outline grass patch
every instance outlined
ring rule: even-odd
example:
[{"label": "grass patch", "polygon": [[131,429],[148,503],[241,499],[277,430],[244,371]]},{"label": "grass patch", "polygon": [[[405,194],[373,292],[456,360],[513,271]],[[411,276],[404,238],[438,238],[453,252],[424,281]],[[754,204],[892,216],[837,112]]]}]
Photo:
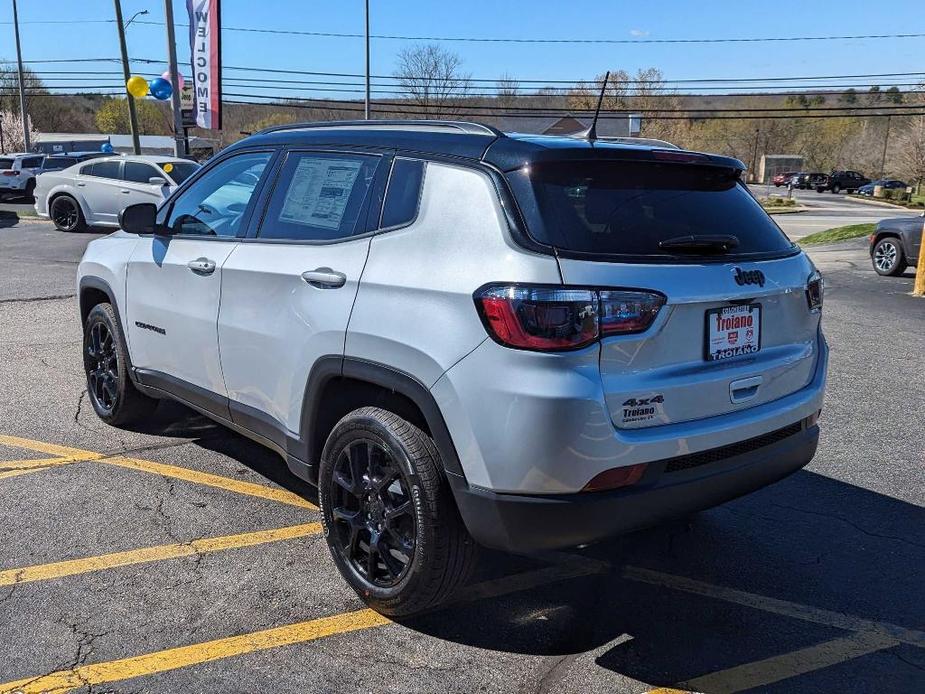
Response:
[{"label": "grass patch", "polygon": [[760,204],[766,209],[770,209],[795,207],[797,203],[795,199],[782,197],[759,198]]},{"label": "grass patch", "polygon": [[830,243],[856,238],[869,236],[874,231],[875,223],[867,223],[863,224],[856,224],[837,227],[809,235],[799,241],[799,245],[812,245]]}]

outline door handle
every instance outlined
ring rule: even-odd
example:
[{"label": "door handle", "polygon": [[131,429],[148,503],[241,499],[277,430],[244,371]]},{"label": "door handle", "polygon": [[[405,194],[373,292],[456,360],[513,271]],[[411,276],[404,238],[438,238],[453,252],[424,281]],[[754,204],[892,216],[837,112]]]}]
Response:
[{"label": "door handle", "polygon": [[85,187],[86,185],[86,184],[82,182],[78,182],[77,184],[76,182],[77,187]]},{"label": "door handle", "polygon": [[763,381],[762,376],[756,376],[731,382],[729,387],[730,399],[732,403],[736,404],[750,400],[756,396]]},{"label": "door handle", "polygon": [[346,282],[346,275],[326,267],[322,267],[315,270],[303,272],[301,276],[303,280],[314,287],[322,289],[343,287]]},{"label": "door handle", "polygon": [[216,267],[215,261],[204,257],[201,257],[194,260],[189,261],[187,265],[190,270],[195,273],[201,275],[210,275],[215,271]]},{"label": "door handle", "polygon": [[126,189],[122,189],[120,192],[124,194],[130,194],[131,191]]}]

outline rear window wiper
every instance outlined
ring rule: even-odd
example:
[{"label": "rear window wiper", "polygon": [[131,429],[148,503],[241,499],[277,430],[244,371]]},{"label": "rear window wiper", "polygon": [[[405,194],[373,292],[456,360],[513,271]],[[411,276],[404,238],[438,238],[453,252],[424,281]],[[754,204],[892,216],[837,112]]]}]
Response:
[{"label": "rear window wiper", "polygon": [[670,238],[659,242],[659,249],[683,252],[701,252],[724,253],[736,248],[739,244],[738,237],[731,235],[689,235]]}]

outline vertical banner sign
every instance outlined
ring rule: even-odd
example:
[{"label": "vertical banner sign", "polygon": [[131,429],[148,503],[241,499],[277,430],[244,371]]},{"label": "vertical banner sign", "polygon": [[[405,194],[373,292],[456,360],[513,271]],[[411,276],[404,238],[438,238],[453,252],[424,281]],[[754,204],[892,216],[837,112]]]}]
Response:
[{"label": "vertical banner sign", "polygon": [[221,100],[221,43],[220,0],[186,0],[190,21],[190,40],[194,90],[196,125],[206,129],[222,129]]}]

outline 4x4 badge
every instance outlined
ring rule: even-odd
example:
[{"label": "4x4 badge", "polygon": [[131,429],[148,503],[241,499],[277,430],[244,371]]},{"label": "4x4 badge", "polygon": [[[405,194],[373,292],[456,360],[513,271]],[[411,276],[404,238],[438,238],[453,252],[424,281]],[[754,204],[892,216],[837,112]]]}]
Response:
[{"label": "4x4 badge", "polygon": [[740,267],[735,267],[733,270],[735,280],[738,285],[743,286],[747,284],[756,284],[763,287],[765,283],[765,277],[762,271],[758,270],[743,271]]}]

